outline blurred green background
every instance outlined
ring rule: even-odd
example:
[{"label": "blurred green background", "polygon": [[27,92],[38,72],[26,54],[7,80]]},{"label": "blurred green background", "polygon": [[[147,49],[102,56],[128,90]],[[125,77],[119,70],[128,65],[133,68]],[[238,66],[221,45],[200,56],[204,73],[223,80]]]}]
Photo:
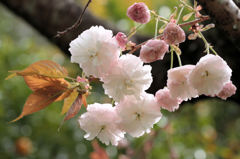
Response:
[{"label": "blurred green background", "polygon": [[[89,155],[93,150],[91,143],[83,138],[84,132],[81,131],[76,121],[77,117],[65,123],[60,132],[57,130],[63,118],[60,114],[62,102],[58,102],[53,104],[46,109],[26,117],[14,123],[7,123],[19,115],[27,97],[31,93],[30,89],[26,86],[23,79],[19,77],[14,78],[7,81],[4,79],[8,74],[8,70],[20,70],[37,61],[45,59],[52,60],[66,67],[72,77],[76,77],[80,72],[78,65],[70,63],[69,57],[66,57],[63,53],[35,31],[23,21],[11,13],[0,5],[0,93],[0,159],[82,159],[89,158]],[[131,151],[136,152],[135,158],[141,158],[143,154],[149,159],[240,159],[240,105],[232,102],[209,98],[208,100],[204,100],[193,103],[188,102],[184,102],[178,111],[171,113],[163,110],[163,117],[159,123],[155,125],[153,133],[136,139],[127,136],[127,142],[121,147],[105,146],[100,144],[106,151],[110,158],[117,159],[124,159],[123,155],[131,153]],[[129,0],[124,0],[120,1],[112,0],[96,0],[91,4],[90,8],[93,13],[101,18],[112,21],[120,28],[127,31],[135,24],[126,17],[126,10],[129,5],[137,1]],[[151,8],[155,10],[163,16],[168,16],[172,9],[178,2],[174,0],[142,0]],[[94,83],[91,96],[88,99],[88,103],[99,102],[109,102],[109,100],[103,93],[103,89],[99,83]],[[150,24],[143,26],[140,32],[144,34],[154,34],[154,22]],[[154,140],[149,142],[153,136]]]}]

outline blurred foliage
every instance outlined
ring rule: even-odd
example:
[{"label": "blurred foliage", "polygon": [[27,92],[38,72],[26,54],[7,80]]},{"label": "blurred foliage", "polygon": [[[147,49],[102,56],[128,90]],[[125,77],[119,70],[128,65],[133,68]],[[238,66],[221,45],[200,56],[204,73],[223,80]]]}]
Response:
[{"label": "blurred foliage", "polygon": [[[91,143],[83,138],[84,132],[81,131],[76,121],[77,117],[65,123],[60,132],[56,131],[64,117],[60,115],[62,102],[56,103],[44,110],[26,117],[15,123],[7,123],[19,115],[27,97],[31,92],[25,84],[23,79],[19,77],[14,78],[7,81],[3,79],[8,75],[8,70],[19,70],[24,68],[34,62],[45,59],[52,60],[66,67],[72,77],[76,77],[80,72],[78,65],[70,63],[69,58],[65,57],[56,47],[49,43],[20,19],[14,16],[1,6],[0,7],[0,78],[0,159],[70,159],[89,158],[89,155],[93,150]],[[240,159],[240,105],[227,101],[223,101],[215,99],[210,99],[193,103],[187,102],[183,103],[178,111],[173,113],[163,111],[163,117],[159,123],[154,127],[153,133],[145,135],[137,139],[127,136],[127,149],[123,146],[118,148],[111,146],[104,146],[110,158],[117,158],[122,155],[135,152],[134,158],[140,159],[142,155],[146,155],[148,159],[168,158],[191,159]],[[129,0],[123,0],[119,1],[113,0],[95,0],[90,6],[92,11],[101,18],[112,20],[119,28],[127,30],[135,24],[128,19],[126,15],[126,10],[129,5],[137,1]],[[174,0],[151,0],[141,0],[148,4],[150,8],[160,12],[163,8],[165,12],[172,9],[177,2]],[[92,93],[88,99],[88,103],[99,102],[109,102],[109,99],[103,94],[103,90],[99,83],[94,83]],[[153,34],[154,23],[143,26],[143,32]],[[152,140],[152,146],[147,143]]]}]

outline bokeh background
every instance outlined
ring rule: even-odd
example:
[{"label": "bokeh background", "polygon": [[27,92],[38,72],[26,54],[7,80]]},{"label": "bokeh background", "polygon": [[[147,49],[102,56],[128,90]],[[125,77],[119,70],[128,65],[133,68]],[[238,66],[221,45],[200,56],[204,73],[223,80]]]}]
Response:
[{"label": "bokeh background", "polygon": [[[31,93],[30,89],[26,86],[23,79],[18,77],[6,81],[5,78],[8,74],[8,70],[20,70],[37,61],[45,59],[52,60],[66,67],[72,77],[76,77],[81,71],[78,65],[70,63],[69,57],[65,56],[60,50],[50,43],[21,19],[17,17],[0,5],[0,159],[83,159],[90,158],[90,155],[94,150],[91,142],[83,138],[84,133],[79,127],[77,121],[77,117],[66,122],[59,133],[57,130],[64,116],[60,114],[62,102],[55,103],[43,110],[32,115],[26,117],[14,123],[7,123],[19,115],[27,97]],[[163,111],[163,117],[160,122],[156,124],[151,134],[145,135],[137,139],[127,136],[127,140],[121,147],[107,146],[100,144],[111,159],[124,159],[124,154],[134,153],[133,158],[142,158],[143,156],[148,159],[240,159],[240,105],[231,101],[225,101],[213,98],[210,98],[192,102],[185,102],[181,105],[179,110],[173,113]],[[112,22],[121,29],[127,31],[136,24],[129,20],[126,15],[126,10],[128,6],[137,1],[131,0],[123,0],[119,1],[113,0],[95,0],[90,6],[90,10],[98,17]],[[142,0],[152,9],[156,10],[161,16],[168,16],[178,2],[175,0]],[[100,83],[94,83],[92,93],[88,98],[88,103],[98,102],[102,103],[111,101],[104,94]],[[154,22],[143,26],[140,30],[141,34],[153,35],[154,31]]]}]

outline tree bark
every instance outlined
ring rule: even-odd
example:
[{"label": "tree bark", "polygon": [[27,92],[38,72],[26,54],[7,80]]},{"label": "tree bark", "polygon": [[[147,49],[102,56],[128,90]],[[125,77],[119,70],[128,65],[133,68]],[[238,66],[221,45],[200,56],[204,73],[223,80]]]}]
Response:
[{"label": "tree bark", "polygon": [[[240,11],[238,7],[233,0],[197,0],[203,7],[207,14],[209,14],[219,28],[226,32],[231,38],[237,47],[240,48]],[[239,6],[240,2],[237,3]]]},{"label": "tree bark", "polygon": [[[107,22],[97,18],[87,11],[85,14],[82,23],[78,29],[69,32],[60,38],[54,38],[57,32],[65,29],[75,23],[82,11],[82,8],[70,0],[0,0],[1,3],[15,13],[20,16],[44,36],[59,47],[65,54],[70,55],[68,50],[70,41],[74,39],[83,31],[94,25],[101,25],[108,29],[112,29],[115,33],[119,30]],[[206,37],[213,45],[218,52],[227,62],[233,70],[233,74],[232,79],[234,84],[240,89],[240,75],[237,73],[240,72],[240,67],[238,66],[239,58],[238,54],[239,52],[230,40],[223,35],[221,31],[214,29],[212,31],[208,31]],[[166,85],[167,71],[170,66],[170,56],[168,53],[163,60],[152,63],[151,62],[153,78],[153,82],[148,92],[154,94],[158,90]],[[179,46],[182,50],[182,60],[183,64],[196,64],[200,57],[205,55],[204,50],[204,43],[199,39],[194,41],[186,41]],[[227,22],[231,22],[231,27],[237,19],[229,17],[231,12],[226,9],[223,12],[224,17],[213,15],[214,11],[209,8],[209,4],[202,0],[199,1],[216,21],[218,26],[226,28],[227,34],[231,35],[234,39],[235,43],[239,44],[240,33],[230,28]],[[136,36],[137,43],[147,40],[147,37],[141,36]],[[240,94],[238,93],[230,99],[240,103]],[[177,61],[175,56],[174,64],[177,66]],[[207,1],[212,3],[216,1],[216,0]]]}]

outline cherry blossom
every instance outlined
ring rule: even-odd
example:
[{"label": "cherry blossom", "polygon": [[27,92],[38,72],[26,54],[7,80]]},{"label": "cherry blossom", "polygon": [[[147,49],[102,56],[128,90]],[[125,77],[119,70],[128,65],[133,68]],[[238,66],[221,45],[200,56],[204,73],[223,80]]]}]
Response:
[{"label": "cherry blossom", "polygon": [[124,132],[118,128],[118,123],[120,119],[114,108],[111,104],[103,104],[95,103],[87,106],[87,112],[81,115],[78,121],[80,125],[80,127],[87,133],[83,136],[88,140],[92,140],[96,137],[100,139],[99,140],[107,145],[111,142],[112,145],[117,145],[119,141],[123,139],[124,137]]},{"label": "cherry blossom", "polygon": [[157,123],[161,118],[162,115],[160,111],[160,108],[157,103],[153,95],[151,94],[143,93],[140,99],[138,99],[133,96],[125,96],[123,100],[121,100],[119,104],[116,106],[116,110],[121,119],[120,125],[122,129],[134,137],[138,137],[142,136],[145,132],[149,133],[151,128],[153,127],[153,124]]},{"label": "cherry blossom", "polygon": [[76,63],[78,63],[83,70],[87,76],[92,75],[96,77],[100,78],[106,74],[116,62],[118,59],[120,54],[120,50],[116,41],[114,40],[112,31],[104,29],[102,26],[94,26],[89,29],[85,31],[81,34],[74,40],[70,43],[70,47],[69,50],[72,56],[71,57],[71,62]]}]

